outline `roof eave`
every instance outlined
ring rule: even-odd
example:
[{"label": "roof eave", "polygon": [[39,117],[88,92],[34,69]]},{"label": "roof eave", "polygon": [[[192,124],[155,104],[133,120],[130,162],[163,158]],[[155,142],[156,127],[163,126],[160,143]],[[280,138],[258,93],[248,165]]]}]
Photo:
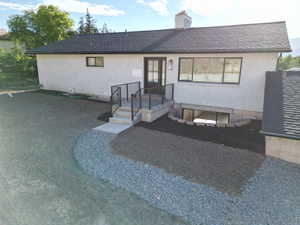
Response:
[{"label": "roof eave", "polygon": [[164,51],[93,51],[95,52],[87,51],[83,51],[65,52],[61,51],[51,52],[43,51],[39,52],[35,51],[27,51],[26,54],[199,54],[220,53],[248,53],[277,52],[291,52],[292,50],[287,48],[285,49],[238,49],[232,50],[234,49],[228,50],[229,49],[211,50],[195,50],[173,51],[168,50]]}]

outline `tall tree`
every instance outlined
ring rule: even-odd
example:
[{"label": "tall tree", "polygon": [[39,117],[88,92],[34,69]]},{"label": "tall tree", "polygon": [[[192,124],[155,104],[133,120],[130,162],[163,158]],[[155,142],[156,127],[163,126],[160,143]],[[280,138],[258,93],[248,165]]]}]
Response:
[{"label": "tall tree", "polygon": [[80,17],[79,25],[78,29],[78,33],[81,34],[85,33],[85,25],[83,17]]},{"label": "tall tree", "polygon": [[87,12],[85,18],[86,19],[85,24],[84,32],[89,34],[94,33],[98,33],[98,29],[97,28],[95,19],[91,16],[87,8]]},{"label": "tall tree", "polygon": [[281,70],[285,70],[290,69],[294,67],[299,67],[300,69],[300,56],[292,57],[292,55],[287,55],[289,56],[282,57],[279,62],[279,69]]},{"label": "tall tree", "polygon": [[38,7],[37,11],[30,10],[24,11],[24,15],[16,15],[9,18],[8,23],[10,35],[11,38],[16,41],[19,41],[25,44],[26,48],[33,48],[42,46],[52,42],[64,39],[68,37],[73,34],[72,30],[73,24],[73,20],[69,18],[69,13],[62,11],[57,7],[50,5],[48,6],[42,5]]},{"label": "tall tree", "polygon": [[109,33],[110,32],[108,28],[106,23],[104,23],[102,29],[101,28],[101,33]]}]

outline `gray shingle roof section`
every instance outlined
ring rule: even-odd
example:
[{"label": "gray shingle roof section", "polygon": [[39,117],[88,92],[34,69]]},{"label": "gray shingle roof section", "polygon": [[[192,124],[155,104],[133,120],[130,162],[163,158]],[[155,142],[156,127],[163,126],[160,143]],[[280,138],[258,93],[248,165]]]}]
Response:
[{"label": "gray shingle roof section", "polygon": [[79,35],[38,48],[28,51],[28,53],[37,54],[97,54],[116,53],[120,54],[125,53],[206,53],[229,52],[284,52],[291,51],[285,22],[274,22],[272,23],[249,24],[226,26],[193,28],[183,29],[173,29],[146,31],[112,33],[85,35]]},{"label": "gray shingle roof section", "polygon": [[289,71],[291,72],[267,72],[266,79],[265,99],[264,108],[263,125],[262,132],[266,134],[277,136],[288,137],[298,139],[300,139],[300,72]]},{"label": "gray shingle roof section", "polygon": [[300,138],[300,72],[288,72],[287,74],[283,75],[283,121],[284,133],[288,135],[296,136]]}]

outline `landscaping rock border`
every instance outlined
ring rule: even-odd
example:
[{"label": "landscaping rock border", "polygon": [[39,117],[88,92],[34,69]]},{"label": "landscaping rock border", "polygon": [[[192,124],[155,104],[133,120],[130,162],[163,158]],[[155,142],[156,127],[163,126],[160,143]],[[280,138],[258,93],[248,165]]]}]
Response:
[{"label": "landscaping rock border", "polygon": [[223,123],[217,124],[212,124],[200,123],[196,123],[192,121],[187,121],[181,118],[174,116],[170,111],[168,114],[168,118],[179,123],[184,124],[182,123],[189,125],[203,126],[216,127],[224,128],[225,127],[239,127],[244,126],[250,123],[253,118],[249,119],[243,119],[232,122],[228,124],[221,124]]}]

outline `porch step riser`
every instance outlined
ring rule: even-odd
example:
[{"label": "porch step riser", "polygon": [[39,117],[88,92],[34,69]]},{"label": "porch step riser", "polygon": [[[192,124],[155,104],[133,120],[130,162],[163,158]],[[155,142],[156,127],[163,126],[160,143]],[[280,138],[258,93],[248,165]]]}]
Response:
[{"label": "porch step riser", "polygon": [[120,124],[131,125],[134,123],[129,119],[122,118],[116,117],[111,117],[109,120],[109,122],[117,124]]},{"label": "porch step riser", "polygon": [[113,116],[113,117],[120,118],[131,119],[131,113],[130,112],[126,112],[118,111],[120,112],[116,112]]}]

